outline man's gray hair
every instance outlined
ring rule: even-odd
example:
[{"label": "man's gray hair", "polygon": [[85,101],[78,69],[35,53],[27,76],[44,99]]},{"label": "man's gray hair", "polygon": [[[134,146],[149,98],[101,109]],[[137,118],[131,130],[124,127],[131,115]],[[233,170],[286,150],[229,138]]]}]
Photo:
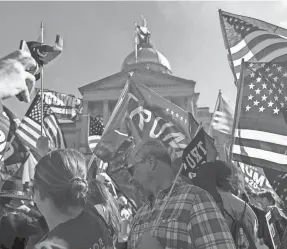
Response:
[{"label": "man's gray hair", "polygon": [[143,141],[136,146],[132,154],[134,156],[138,155],[140,152],[143,157],[149,156],[147,155],[151,154],[154,155],[156,159],[163,161],[171,165],[171,158],[168,150],[164,143],[160,140],[155,138],[150,138],[147,140]]}]

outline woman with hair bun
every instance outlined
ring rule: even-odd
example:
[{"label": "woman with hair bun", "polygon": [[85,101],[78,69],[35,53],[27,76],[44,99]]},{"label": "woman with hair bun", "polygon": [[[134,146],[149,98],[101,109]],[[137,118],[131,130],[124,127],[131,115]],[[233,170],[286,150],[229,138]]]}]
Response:
[{"label": "woman with hair bun", "polygon": [[104,249],[112,248],[113,243],[106,226],[100,218],[94,215],[89,212],[85,211],[85,206],[88,198],[89,190],[87,179],[87,168],[84,156],[78,151],[71,149],[60,149],[51,152],[40,159],[36,167],[34,179],[34,200],[39,210],[45,218],[49,228],[49,232],[35,245],[34,249],[86,249],[95,248]]}]

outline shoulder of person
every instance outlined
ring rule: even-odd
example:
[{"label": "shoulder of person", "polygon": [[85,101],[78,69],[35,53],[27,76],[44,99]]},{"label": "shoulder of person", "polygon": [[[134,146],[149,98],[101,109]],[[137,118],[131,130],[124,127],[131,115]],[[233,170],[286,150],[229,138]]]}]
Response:
[{"label": "shoulder of person", "polygon": [[[191,200],[201,199],[207,201],[213,201],[213,199],[210,193],[207,191],[197,186],[185,183],[182,183],[180,186],[179,190],[183,195],[187,199],[193,201]],[[186,195],[187,194],[189,195]]]},{"label": "shoulder of person", "polygon": [[229,192],[221,192],[221,191],[219,192],[224,203],[227,203],[237,210],[239,210],[238,211],[242,209],[243,212],[245,204],[245,203],[247,204],[246,209],[247,210],[252,210],[248,204],[244,201],[235,195]]},{"label": "shoulder of person", "polygon": [[250,213],[250,215],[254,216],[256,219],[257,217],[254,211],[248,203],[246,203],[246,212],[249,213]]},{"label": "shoulder of person", "polygon": [[65,246],[65,243],[64,243],[59,240],[45,240],[43,241],[42,241],[37,244],[32,248],[35,249],[68,249],[68,246]]}]

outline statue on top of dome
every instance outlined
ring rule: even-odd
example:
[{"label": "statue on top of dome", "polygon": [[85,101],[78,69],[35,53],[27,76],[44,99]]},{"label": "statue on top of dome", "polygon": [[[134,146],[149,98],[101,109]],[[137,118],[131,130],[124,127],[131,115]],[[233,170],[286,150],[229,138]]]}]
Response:
[{"label": "statue on top of dome", "polygon": [[149,29],[148,31],[147,23],[146,19],[142,16],[142,24],[141,26],[136,23],[135,22],[136,27],[136,31],[138,39],[138,46],[141,47],[143,45],[151,45],[150,43],[150,39],[151,35]]}]

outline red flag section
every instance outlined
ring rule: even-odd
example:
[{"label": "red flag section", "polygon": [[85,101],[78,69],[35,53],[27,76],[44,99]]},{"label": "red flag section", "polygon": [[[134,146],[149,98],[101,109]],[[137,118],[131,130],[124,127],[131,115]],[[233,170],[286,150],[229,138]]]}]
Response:
[{"label": "red flag section", "polygon": [[245,62],[285,62],[286,58],[287,46],[286,42],[287,30],[267,22],[250,17],[230,13],[219,10],[219,14],[225,46],[228,52],[228,59],[235,78],[239,79],[241,67],[241,61],[243,58]]},{"label": "red flag section", "polygon": [[157,138],[161,140],[166,144],[170,151],[173,159],[181,158],[183,150],[190,142],[197,129],[198,125],[192,116],[187,112],[159,95],[144,85],[134,83],[132,76],[126,85],[102,136],[102,138],[93,152],[104,161],[112,161],[121,158],[122,162],[129,151],[137,144],[147,138]]}]

